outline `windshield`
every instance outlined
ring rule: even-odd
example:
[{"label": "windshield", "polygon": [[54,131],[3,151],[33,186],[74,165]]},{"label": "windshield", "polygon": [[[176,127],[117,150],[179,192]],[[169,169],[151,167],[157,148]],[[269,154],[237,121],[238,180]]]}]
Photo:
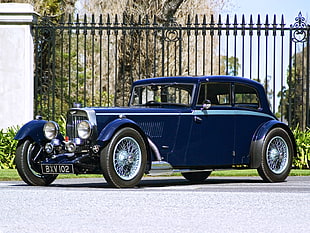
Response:
[{"label": "windshield", "polygon": [[165,105],[180,105],[189,106],[192,100],[193,84],[148,84],[150,85],[137,86],[133,88],[133,93],[130,104],[132,106]]}]

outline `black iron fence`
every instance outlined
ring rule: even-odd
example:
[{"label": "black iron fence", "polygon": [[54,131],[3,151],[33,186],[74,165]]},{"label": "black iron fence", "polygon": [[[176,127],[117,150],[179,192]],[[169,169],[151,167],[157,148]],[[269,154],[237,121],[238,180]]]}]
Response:
[{"label": "black iron fence", "polygon": [[303,128],[310,126],[309,91],[309,34],[310,26],[306,24],[303,16],[299,13],[294,23],[287,25],[282,15],[278,20],[276,16],[262,18],[258,15],[255,19],[251,16],[247,21],[243,15],[240,19],[235,15],[232,19],[229,15],[225,17],[203,16],[187,17],[184,23],[172,18],[169,22],[162,22],[155,17],[149,17],[117,16],[85,16],[81,19],[79,15],[65,19],[41,18],[37,24],[33,26],[35,49],[35,114],[50,119],[54,119],[65,113],[76,101],[85,106],[125,106],[128,100],[131,83],[136,80],[158,76],[201,75],[216,75],[221,74],[242,76],[257,80],[263,84],[269,97],[272,111],[283,121],[287,121],[290,126],[294,127],[298,125]]}]

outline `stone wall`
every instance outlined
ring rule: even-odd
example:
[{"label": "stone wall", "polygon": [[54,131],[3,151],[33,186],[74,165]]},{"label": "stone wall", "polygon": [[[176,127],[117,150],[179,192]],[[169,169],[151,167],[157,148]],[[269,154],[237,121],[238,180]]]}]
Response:
[{"label": "stone wall", "polygon": [[31,25],[36,19],[37,14],[33,11],[33,7],[28,4],[6,3],[0,5],[0,129],[4,129],[11,126],[21,125],[33,119],[33,68],[34,64],[33,51],[33,39],[31,33]]}]

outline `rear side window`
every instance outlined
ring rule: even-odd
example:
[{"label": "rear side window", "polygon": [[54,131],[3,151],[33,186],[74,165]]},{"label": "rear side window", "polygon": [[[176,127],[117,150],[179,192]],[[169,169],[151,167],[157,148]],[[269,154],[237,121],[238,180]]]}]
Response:
[{"label": "rear side window", "polygon": [[258,95],[256,89],[250,86],[242,84],[235,84],[234,93],[234,97],[235,107],[240,107],[247,108],[256,109],[260,108],[260,104]]},{"label": "rear side window", "polygon": [[230,89],[231,85],[228,83],[215,83],[209,82],[211,83],[202,83],[200,89],[197,105],[202,105],[205,100],[210,100],[212,105],[214,106],[219,105],[231,105],[231,97],[230,93],[231,93]]}]

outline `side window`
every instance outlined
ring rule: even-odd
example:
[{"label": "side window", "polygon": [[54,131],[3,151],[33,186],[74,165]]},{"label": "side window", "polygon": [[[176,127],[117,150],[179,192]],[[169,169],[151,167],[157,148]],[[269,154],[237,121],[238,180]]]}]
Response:
[{"label": "side window", "polygon": [[246,85],[240,84],[235,84],[234,94],[234,98],[235,106],[237,107],[241,107],[254,109],[258,109],[260,106],[258,95],[255,89],[255,88]]},{"label": "side window", "polygon": [[230,86],[232,86],[228,83],[215,83],[209,82],[211,83],[202,83],[200,87],[200,91],[199,93],[197,105],[202,105],[204,100],[210,100],[212,105],[214,106],[219,105],[231,105],[230,90]]}]

